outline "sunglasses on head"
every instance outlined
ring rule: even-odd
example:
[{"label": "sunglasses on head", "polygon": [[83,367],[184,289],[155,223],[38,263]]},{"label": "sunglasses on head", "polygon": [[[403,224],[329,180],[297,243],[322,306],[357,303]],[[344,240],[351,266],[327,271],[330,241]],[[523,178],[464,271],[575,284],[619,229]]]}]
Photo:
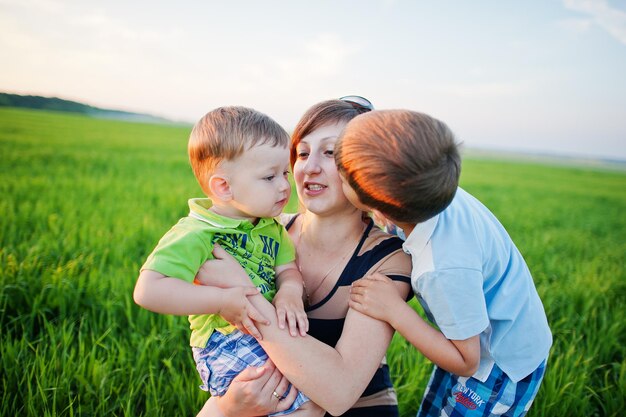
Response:
[{"label": "sunglasses on head", "polygon": [[355,95],[351,95],[347,96],[344,96],[339,99],[340,100],[347,102],[353,106],[359,113],[359,114],[367,112],[374,110],[374,106],[370,101],[363,97]]}]

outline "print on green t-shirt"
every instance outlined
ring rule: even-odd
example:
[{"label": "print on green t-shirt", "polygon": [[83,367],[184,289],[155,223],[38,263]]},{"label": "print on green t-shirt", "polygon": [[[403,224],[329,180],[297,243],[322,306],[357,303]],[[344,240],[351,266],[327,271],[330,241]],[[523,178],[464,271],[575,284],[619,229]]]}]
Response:
[{"label": "print on green t-shirt", "polygon": [[[254,224],[247,220],[233,219],[218,215],[209,210],[211,203],[209,199],[193,199],[189,201],[190,215],[182,219],[163,236],[144,264],[142,268],[156,271],[164,275],[193,282],[200,267],[206,260],[213,259],[212,250],[216,242],[238,260],[254,284],[265,298],[271,301],[276,293],[275,276],[275,267],[291,262],[295,259],[295,249],[285,229],[275,219],[261,218]],[[191,333],[190,344],[197,347],[204,347],[213,331],[217,330],[223,333],[231,332],[236,329],[218,315],[189,315]]]}]

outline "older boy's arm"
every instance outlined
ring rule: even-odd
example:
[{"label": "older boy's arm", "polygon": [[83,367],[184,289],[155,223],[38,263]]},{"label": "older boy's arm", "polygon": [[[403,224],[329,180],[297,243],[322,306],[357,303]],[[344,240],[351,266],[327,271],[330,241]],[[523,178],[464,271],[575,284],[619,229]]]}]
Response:
[{"label": "older boy's arm", "polygon": [[278,290],[274,298],[273,303],[276,308],[276,312],[278,320],[278,325],[280,329],[284,329],[287,323],[291,336],[298,336],[298,328],[301,336],[305,336],[308,331],[308,319],[304,309],[303,294],[303,279],[294,261],[287,264],[276,267],[276,282]]},{"label": "older boy's arm", "polygon": [[375,318],[388,322],[408,341],[430,360],[438,366],[452,373],[463,376],[471,376],[477,370],[480,358],[480,351],[479,336],[475,336],[465,340],[448,340],[443,333],[432,327],[415,312],[404,300],[403,295],[399,294],[393,282],[386,276],[376,273],[352,283],[350,306],[356,310]]},{"label": "older boy's arm", "polygon": [[469,377],[477,371],[480,360],[480,343],[478,334],[465,340],[448,340],[443,333],[432,327],[407,304],[404,303],[398,306],[393,319],[389,322],[400,334],[434,364],[447,371],[457,375]]}]

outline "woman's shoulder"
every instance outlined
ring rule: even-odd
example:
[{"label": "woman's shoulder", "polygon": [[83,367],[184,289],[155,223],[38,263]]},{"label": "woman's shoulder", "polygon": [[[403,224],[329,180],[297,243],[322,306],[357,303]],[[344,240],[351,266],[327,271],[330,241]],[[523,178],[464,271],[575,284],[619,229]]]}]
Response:
[{"label": "woman's shoulder", "polygon": [[361,249],[360,254],[369,258],[371,268],[369,273],[378,272],[389,276],[392,275],[402,277],[410,277],[412,264],[410,255],[406,254],[402,248],[403,241],[395,235],[391,235],[374,225],[369,231]]},{"label": "woman's shoulder", "polygon": [[365,230],[366,236],[363,245],[363,249],[371,248],[387,247],[394,250],[401,250],[402,248],[403,241],[395,235],[392,235],[386,232],[372,222],[372,224]]}]

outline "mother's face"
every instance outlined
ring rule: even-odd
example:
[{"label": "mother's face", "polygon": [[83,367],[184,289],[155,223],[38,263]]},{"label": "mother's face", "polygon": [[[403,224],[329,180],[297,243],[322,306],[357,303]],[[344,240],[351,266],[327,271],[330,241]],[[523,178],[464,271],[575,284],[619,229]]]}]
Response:
[{"label": "mother's face", "polygon": [[354,208],[346,198],[342,190],[342,184],[334,161],[334,147],[339,134],[345,126],[345,122],[323,126],[303,138],[296,147],[296,153],[297,157],[293,169],[297,192],[300,200],[307,210],[319,214],[340,209],[347,207]]}]

